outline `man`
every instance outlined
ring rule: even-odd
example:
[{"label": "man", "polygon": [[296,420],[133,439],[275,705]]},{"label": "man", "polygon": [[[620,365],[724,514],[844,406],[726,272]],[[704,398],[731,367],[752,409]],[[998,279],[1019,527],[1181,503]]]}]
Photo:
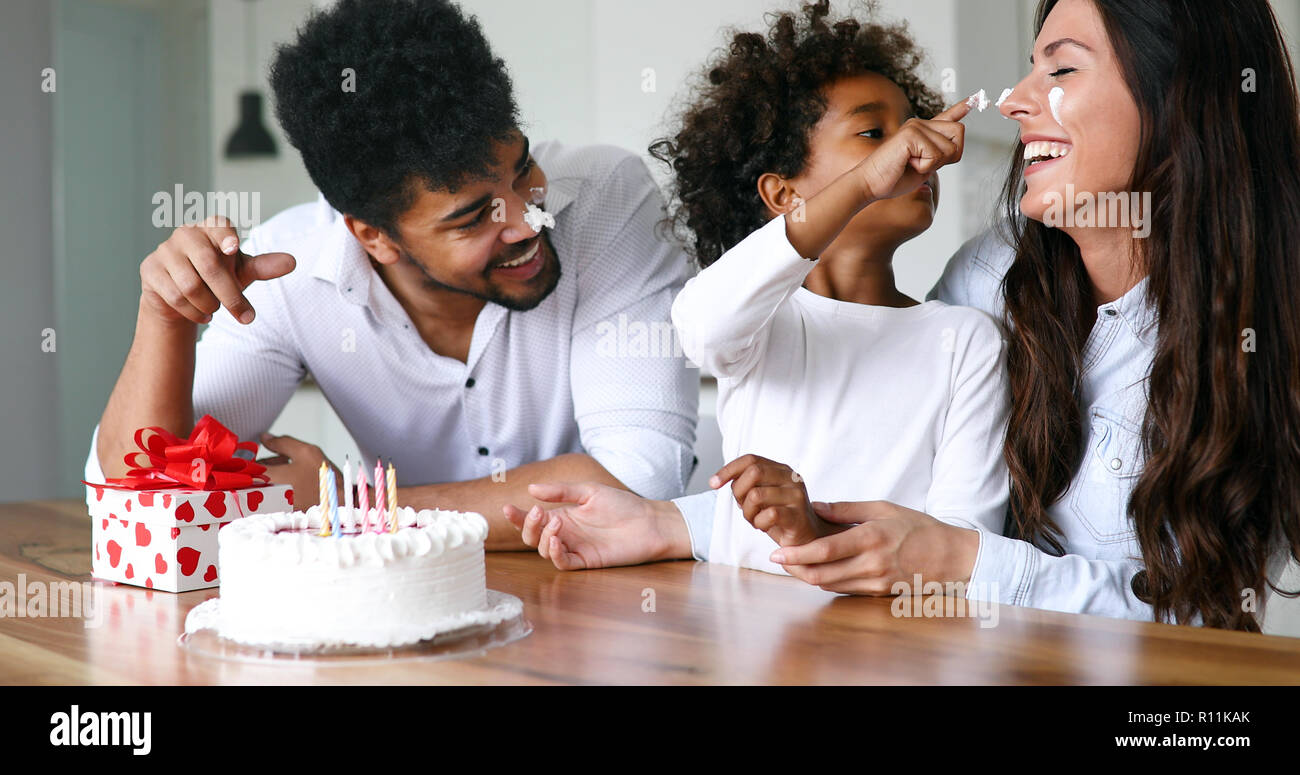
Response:
[{"label": "man", "polygon": [[[690,477],[698,397],[697,376],[679,356],[610,345],[609,339],[629,321],[652,327],[667,324],[671,301],[686,279],[686,257],[656,237],[662,198],[639,158],[611,148],[570,149],[549,143],[533,150],[519,128],[510,79],[474,21],[447,0],[345,0],[309,19],[294,44],[281,49],[271,69],[278,116],[324,200],[292,209],[254,230],[242,244],[231,226],[215,221],[179,229],[141,264],[142,291],[135,340],[101,421],[87,464],[87,478],[123,475],[136,428],[158,425],[182,436],[207,412],[247,439],[267,431],[302,379],[311,374],[361,448],[369,469],[377,455],[397,466],[402,505],[478,511],[490,520],[489,550],[526,548],[501,512],[506,503],[529,502],[526,486],[533,481],[595,481],[656,498],[680,496]],[[295,439],[262,437],[262,444],[289,461],[268,468],[272,482],[293,484],[302,508],[317,501],[321,449]],[[212,322],[195,348],[197,325]]]}]

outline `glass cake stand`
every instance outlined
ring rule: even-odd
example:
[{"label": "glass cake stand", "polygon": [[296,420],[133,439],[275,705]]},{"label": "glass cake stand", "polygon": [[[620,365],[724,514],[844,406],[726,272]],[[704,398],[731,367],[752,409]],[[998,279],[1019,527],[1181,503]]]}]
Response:
[{"label": "glass cake stand", "polygon": [[484,655],[488,650],[504,646],[524,638],[532,632],[531,624],[523,617],[522,603],[517,597],[487,589],[487,604],[483,610],[461,615],[456,621],[438,627],[434,637],[403,647],[366,647],[350,645],[286,644],[247,645],[222,637],[210,622],[215,618],[220,598],[208,601],[195,608],[187,622],[187,631],[178,637],[178,645],[184,650],[197,656],[222,660],[268,664],[285,663],[348,667],[370,664],[387,664],[397,660],[434,661],[471,658]]}]

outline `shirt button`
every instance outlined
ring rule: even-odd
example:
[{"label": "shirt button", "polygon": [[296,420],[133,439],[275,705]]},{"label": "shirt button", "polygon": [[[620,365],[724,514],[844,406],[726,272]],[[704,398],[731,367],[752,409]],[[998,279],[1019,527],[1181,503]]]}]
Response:
[{"label": "shirt button", "polygon": [[471,377],[467,381],[465,385],[467,389],[471,389],[475,387],[476,383],[475,379]]},{"label": "shirt button", "polygon": [[1110,466],[1112,470],[1118,471],[1122,468],[1123,464],[1122,460],[1118,458],[1110,460]]},{"label": "shirt button", "polygon": [[481,447],[477,450],[480,456],[488,456],[490,453],[489,449],[485,447]]},{"label": "shirt button", "polygon": [[1118,314],[1116,310],[1112,309],[1106,309],[1105,314],[1109,317],[1114,317]]}]

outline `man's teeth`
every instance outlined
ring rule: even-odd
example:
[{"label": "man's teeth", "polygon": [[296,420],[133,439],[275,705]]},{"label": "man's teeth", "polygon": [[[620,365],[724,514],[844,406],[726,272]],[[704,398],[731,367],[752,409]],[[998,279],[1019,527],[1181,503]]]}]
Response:
[{"label": "man's teeth", "polygon": [[1068,144],[1045,141],[1035,141],[1025,145],[1024,160],[1032,162],[1044,160],[1048,158],[1058,158],[1066,156],[1071,152],[1072,146]]},{"label": "man's teeth", "polygon": [[515,261],[501,265],[497,268],[516,268],[527,264],[535,258],[540,247],[540,243],[538,243],[526,254]]}]

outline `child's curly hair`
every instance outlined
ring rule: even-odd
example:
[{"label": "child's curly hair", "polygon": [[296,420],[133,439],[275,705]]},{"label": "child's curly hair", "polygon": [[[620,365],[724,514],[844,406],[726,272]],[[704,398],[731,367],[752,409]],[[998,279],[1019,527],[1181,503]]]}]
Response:
[{"label": "child's curly hair", "polygon": [[674,170],[672,225],[701,266],[709,266],[727,250],[766,223],[768,216],[757,191],[757,179],[767,172],[790,178],[801,173],[809,156],[809,134],[828,109],[823,89],[839,78],[874,72],[891,80],[904,91],[918,117],[931,118],[943,109],[942,96],[925,85],[916,72],[925,57],[904,24],[875,23],[876,2],[869,0],[858,16],[831,21],[829,0],[805,4],[801,11],[772,14],[767,35],[736,31],[728,48],[717,50],[701,74],[697,99],[685,110],[676,136],[652,143],[650,154]]}]

